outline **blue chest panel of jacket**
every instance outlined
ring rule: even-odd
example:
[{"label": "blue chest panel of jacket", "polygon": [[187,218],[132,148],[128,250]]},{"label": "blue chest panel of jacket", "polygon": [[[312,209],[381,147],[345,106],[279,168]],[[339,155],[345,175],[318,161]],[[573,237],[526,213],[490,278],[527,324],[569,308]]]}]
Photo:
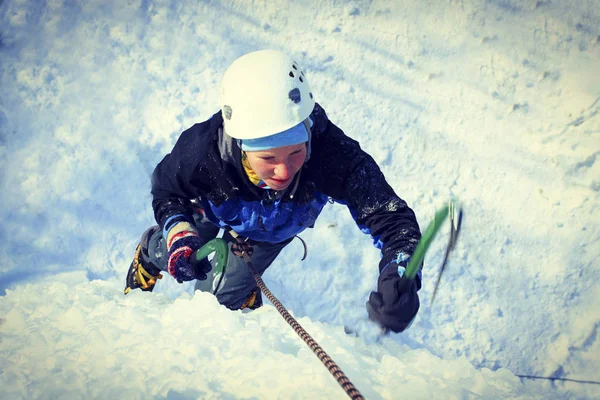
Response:
[{"label": "blue chest panel of jacket", "polygon": [[202,198],[204,211],[207,218],[216,225],[222,228],[230,227],[240,235],[256,241],[278,243],[293,237],[309,227],[313,226],[317,218],[328,200],[328,196],[321,193],[315,193],[314,199],[307,203],[298,203],[290,201],[248,201],[238,198],[231,199],[217,206],[209,201]]}]

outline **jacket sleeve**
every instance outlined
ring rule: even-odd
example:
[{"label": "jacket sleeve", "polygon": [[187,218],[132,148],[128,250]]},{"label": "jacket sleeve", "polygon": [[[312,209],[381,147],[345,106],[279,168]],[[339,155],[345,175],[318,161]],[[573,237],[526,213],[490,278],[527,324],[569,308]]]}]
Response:
[{"label": "jacket sleeve", "polygon": [[380,272],[391,262],[411,256],[420,240],[421,234],[414,212],[394,191],[387,182],[379,167],[371,156],[362,150],[358,142],[345,135],[342,130],[328,120],[325,130],[319,135],[321,143],[315,147],[323,150],[321,170],[331,189],[331,196],[334,200],[347,206],[361,231],[372,236],[375,246],[381,250],[382,256],[379,267]]},{"label": "jacket sleeve", "polygon": [[210,183],[210,176],[202,162],[207,153],[209,142],[205,139],[206,134],[202,128],[202,124],[197,124],[182,133],[171,152],[165,156],[155,169],[152,176],[152,186],[151,193],[153,197],[152,205],[156,221],[163,230],[167,219],[173,215],[182,214],[191,219],[192,210],[190,206],[190,200],[196,198],[208,190]]}]

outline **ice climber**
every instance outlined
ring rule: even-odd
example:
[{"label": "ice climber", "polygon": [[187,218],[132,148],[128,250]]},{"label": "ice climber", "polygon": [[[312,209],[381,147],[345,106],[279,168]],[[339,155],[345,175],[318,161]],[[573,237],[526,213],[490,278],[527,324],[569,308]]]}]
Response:
[{"label": "ice climber", "polygon": [[196,280],[196,289],[214,292],[219,303],[231,309],[256,308],[262,306],[262,296],[244,260],[231,255],[222,274],[215,274],[208,258],[194,265],[188,258],[222,230],[230,252],[236,243],[229,231],[233,230],[252,245],[251,260],[260,275],[270,266],[281,251],[297,235],[314,224],[325,205],[330,201],[345,205],[361,231],[370,234],[381,253],[377,290],[371,293],[366,305],[369,317],[387,331],[401,332],[412,322],[419,309],[418,291],[421,285],[421,273],[413,280],[404,279],[402,272],[416,247],[421,235],[414,213],[388,184],[375,161],[353,140],[329,120],[324,109],[316,102],[303,69],[292,58],[278,51],[264,50],[246,54],[235,61],[224,74],[221,91],[221,109],[206,121],[194,125],[181,134],[174,147],[155,168],[152,177],[152,204],[157,224],[144,232],[127,275],[125,294],[134,289],[152,291],[162,270],[181,282]]}]

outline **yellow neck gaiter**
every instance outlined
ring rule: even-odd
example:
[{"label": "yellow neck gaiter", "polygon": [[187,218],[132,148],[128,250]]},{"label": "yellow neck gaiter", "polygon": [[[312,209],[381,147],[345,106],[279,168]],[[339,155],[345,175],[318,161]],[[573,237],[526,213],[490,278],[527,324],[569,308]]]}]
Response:
[{"label": "yellow neck gaiter", "polygon": [[262,181],[260,177],[255,173],[251,167],[246,155],[246,154],[243,150],[242,153],[242,165],[249,179],[254,185],[259,186],[261,186],[260,185]]}]

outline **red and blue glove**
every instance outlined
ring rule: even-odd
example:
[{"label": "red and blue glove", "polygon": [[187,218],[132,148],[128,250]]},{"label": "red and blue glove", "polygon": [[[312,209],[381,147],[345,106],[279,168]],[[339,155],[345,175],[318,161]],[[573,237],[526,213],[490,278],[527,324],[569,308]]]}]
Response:
[{"label": "red and blue glove", "polygon": [[408,263],[408,258],[401,261],[394,261],[383,268],[378,279],[377,291],[370,294],[369,300],[366,304],[367,311],[370,319],[378,323],[386,332],[390,330],[397,333],[403,331],[409,327],[416,316],[420,306],[419,299],[417,292],[420,288],[420,276],[413,279],[407,279],[404,275],[405,268]]},{"label": "red and blue glove", "polygon": [[182,215],[169,218],[165,226],[167,248],[169,253],[168,264],[168,272],[179,282],[190,281],[195,279],[200,280],[205,280],[212,267],[207,258],[199,261],[191,259],[194,253],[198,250],[206,243],[198,234],[194,226]]}]

